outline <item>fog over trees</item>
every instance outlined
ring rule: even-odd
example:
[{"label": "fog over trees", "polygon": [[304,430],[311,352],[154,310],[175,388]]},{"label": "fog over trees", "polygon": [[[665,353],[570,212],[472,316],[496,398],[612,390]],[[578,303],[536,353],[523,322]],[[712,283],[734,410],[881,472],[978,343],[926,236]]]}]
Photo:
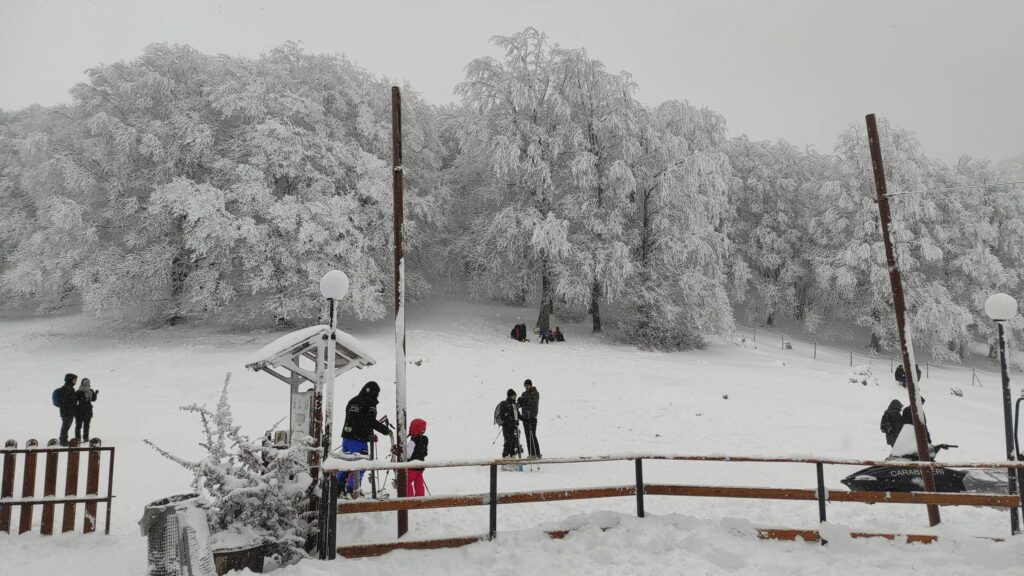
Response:
[{"label": "fog over trees", "polygon": [[[535,308],[534,326],[545,329],[559,317],[590,320],[592,327],[646,348],[670,350],[701,346],[703,334],[729,332],[737,320],[771,324],[782,317],[799,319],[811,332],[836,319],[869,328],[875,350],[893,349],[896,338],[865,127],[855,117],[828,152],[730,135],[724,116],[680,99],[653,105],[639,103],[630,74],[612,72],[582,49],[566,49],[535,29],[493,38],[502,55],[469,61],[455,105],[433,106],[407,85],[403,90],[407,281],[412,299],[456,284],[478,296]],[[88,70],[88,81],[72,88],[70,104],[0,112],[0,290],[8,306],[30,307],[41,314],[68,310],[174,323],[191,319],[294,321],[318,316],[317,280],[327,268],[345,269],[353,283],[343,313],[368,321],[386,316],[392,296],[390,82],[340,56],[309,54],[288,42],[255,59],[203,54],[187,46],[153,44],[136,58]],[[882,118],[881,142],[892,201],[897,256],[903,275],[916,345],[938,359],[959,360],[973,341],[992,338],[982,303],[1000,290],[1024,301],[1024,186],[997,184],[1024,179],[1024,162],[962,157],[954,166],[926,156],[911,130]],[[1020,342],[1022,321],[1010,325]]]}]

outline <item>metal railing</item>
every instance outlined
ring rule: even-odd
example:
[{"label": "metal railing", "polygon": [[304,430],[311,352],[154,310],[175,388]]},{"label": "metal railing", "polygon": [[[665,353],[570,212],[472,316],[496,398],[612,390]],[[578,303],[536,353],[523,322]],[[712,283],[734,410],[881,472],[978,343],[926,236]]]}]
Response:
[{"label": "metal railing", "polygon": [[[340,471],[393,470],[415,468],[488,467],[490,472],[489,492],[481,494],[434,496],[373,501],[357,500],[338,503],[336,492],[332,497],[332,507],[342,514],[479,506],[489,506],[489,524],[486,536],[459,537],[439,540],[411,541],[337,547],[335,523],[331,522],[321,544],[321,558],[334,558],[337,553],[350,557],[381,554],[398,548],[413,549],[459,546],[482,540],[491,540],[497,536],[497,510],[499,504],[508,504],[635,496],[637,517],[645,517],[645,495],[817,501],[820,522],[826,522],[826,503],[831,502],[889,503],[955,506],[988,506],[1024,509],[1024,495],[929,492],[870,492],[828,491],[824,485],[824,465],[883,466],[914,468],[945,468],[950,467],[1024,469],[1023,462],[967,462],[953,463],[806,458],[795,458],[633,454],[592,457],[550,458],[534,460],[505,459],[399,463],[363,461],[328,460],[323,467],[324,473],[332,475]],[[817,489],[664,484],[646,483],[643,477],[644,460],[663,461],[815,464]],[[523,492],[497,493],[498,466],[528,463],[542,465],[611,462],[632,460],[635,464],[635,482],[629,485],[541,490]],[[809,538],[814,531],[783,529],[761,529],[758,534],[763,538]],[[854,537],[874,537],[895,538],[893,534],[856,533]],[[908,541],[930,541],[933,537],[925,535],[908,535]],[[551,532],[550,536],[560,538],[565,532]]]}]

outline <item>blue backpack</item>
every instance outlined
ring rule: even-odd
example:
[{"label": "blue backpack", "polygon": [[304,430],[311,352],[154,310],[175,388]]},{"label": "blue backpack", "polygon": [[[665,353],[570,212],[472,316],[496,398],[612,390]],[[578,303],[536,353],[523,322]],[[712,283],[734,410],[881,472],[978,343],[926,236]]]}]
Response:
[{"label": "blue backpack", "polygon": [[60,407],[60,395],[61,389],[57,387],[52,393],[52,403],[54,407]]}]

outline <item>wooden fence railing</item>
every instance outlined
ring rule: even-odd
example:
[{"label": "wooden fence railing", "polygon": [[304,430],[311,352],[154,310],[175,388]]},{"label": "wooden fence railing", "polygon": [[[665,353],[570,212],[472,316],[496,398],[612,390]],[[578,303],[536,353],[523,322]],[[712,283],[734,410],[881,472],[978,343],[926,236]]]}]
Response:
[{"label": "wooden fence railing", "polygon": [[[392,470],[406,468],[485,467],[490,468],[490,492],[482,494],[445,495],[387,500],[357,500],[338,503],[336,493],[333,500],[339,514],[477,506],[490,506],[487,535],[443,539],[342,546],[336,546],[334,522],[320,540],[322,558],[371,556],[397,549],[418,549],[460,546],[497,537],[497,505],[617,497],[636,496],[637,517],[645,516],[645,495],[817,501],[820,523],[826,522],[826,503],[831,502],[889,503],[955,506],[986,506],[1024,509],[1024,496],[1011,494],[988,494],[932,492],[854,492],[843,490],[829,491],[824,484],[823,465],[884,466],[915,468],[1011,468],[1024,471],[1023,462],[949,463],[898,461],[869,461],[838,459],[706,456],[623,455],[597,457],[540,459],[529,462],[543,465],[592,462],[633,461],[635,465],[635,483],[631,485],[541,490],[522,492],[497,493],[498,466],[524,462],[520,460],[475,460],[428,463],[398,463],[331,459],[323,464],[324,474],[344,471]],[[736,463],[799,463],[816,465],[817,489],[659,484],[644,483],[642,463],[646,460]],[[817,530],[804,530],[764,528],[758,530],[760,538],[821,540]],[[902,538],[909,542],[930,542],[936,538],[930,535],[899,535],[855,532],[852,537]],[[563,537],[565,532],[549,533],[552,538]]]},{"label": "wooden fence railing", "polygon": [[[39,447],[36,440],[30,439],[24,449],[18,449],[17,441],[9,440],[0,452],[3,456],[2,481],[0,485],[0,532],[11,533],[13,507],[19,507],[18,533],[31,532],[34,527],[34,513],[37,506],[42,508],[39,528],[40,534],[49,535],[54,533],[56,505],[62,505],[61,532],[72,532],[76,530],[78,504],[84,504],[83,533],[90,533],[96,531],[98,503],[106,503],[105,533],[109,535],[114,461],[114,447],[102,447],[100,439],[93,439],[87,447],[79,446],[79,440],[72,440],[67,447],[59,446],[57,440],[49,440],[47,447]],[[103,453],[107,453],[106,496],[99,494]],[[80,460],[84,452],[86,457],[84,496],[79,494],[79,481],[81,474]],[[20,468],[22,481],[21,497],[14,497],[15,477]],[[37,496],[40,456],[43,455],[42,496]],[[57,495],[58,476],[61,470],[64,478],[63,495]]]}]

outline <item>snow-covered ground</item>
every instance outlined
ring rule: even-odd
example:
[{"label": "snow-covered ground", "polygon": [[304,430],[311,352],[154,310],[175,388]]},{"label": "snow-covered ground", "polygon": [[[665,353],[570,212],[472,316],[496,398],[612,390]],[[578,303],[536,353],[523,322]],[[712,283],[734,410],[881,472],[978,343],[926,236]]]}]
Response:
[{"label": "snow-covered ground", "polygon": [[[408,320],[409,417],[427,420],[431,459],[489,458],[501,454],[491,413],[509,387],[521,392],[523,379],[531,377],[541,395],[538,437],[545,457],[634,452],[880,458],[888,454],[877,421],[891,398],[906,399],[885,370],[866,386],[843,361],[817,361],[782,350],[712,339],[707,350],[673,354],[643,352],[589,334],[588,326],[559,322],[569,342],[547,345],[513,342],[507,334],[518,319],[531,323],[532,310],[441,300],[411,308]],[[395,552],[382,557],[327,564],[310,560],[277,572],[289,576],[307,576],[357,570],[360,574],[393,574],[415,568],[419,574],[512,574],[544,568],[552,573],[616,575],[682,573],[818,574],[918,568],[930,574],[1016,573],[1024,562],[1022,542],[993,543],[973,536],[1008,536],[1007,512],[988,509],[943,508],[943,526],[930,531],[923,506],[830,504],[831,546],[757,541],[751,527],[816,528],[818,507],[813,503],[688,498],[646,497],[647,519],[635,519],[633,498],[509,505],[498,509],[499,539],[454,550]],[[198,422],[177,407],[193,402],[215,404],[226,372],[232,371],[231,398],[237,424],[255,437],[288,413],[287,387],[267,375],[247,372],[242,363],[280,333],[265,331],[242,333],[182,327],[125,333],[94,328],[87,318],[0,320],[2,439],[55,438],[60,422],[48,396],[68,370],[90,379],[99,393],[92,434],[118,450],[111,535],[0,536],[3,574],[40,575],[73,570],[78,575],[144,575],[146,544],[136,526],[146,502],[188,491],[190,475],[143,444],[144,438],[187,458],[200,456]],[[935,367],[923,385],[933,439],[961,445],[955,460],[997,460],[1003,457],[1001,393],[997,388],[964,388],[960,373]],[[645,480],[656,482],[813,488],[814,466],[796,464],[712,464],[652,462],[645,465]],[[538,471],[501,474],[499,491],[630,484],[634,476],[631,462],[549,465]],[[382,383],[381,412],[393,414],[393,340],[389,322],[353,325],[342,319],[341,327],[358,337],[380,364],[339,379],[335,415],[368,379]],[[410,512],[411,538],[480,535],[487,530],[486,508]],[[487,469],[428,469],[425,480],[433,495],[486,492]],[[386,541],[394,535],[394,513],[344,518],[339,543]],[[924,546],[843,539],[843,526],[856,530],[942,534],[941,544]],[[826,486],[837,491],[851,467],[826,467]],[[563,541],[549,541],[541,531],[561,527],[579,528]],[[963,398],[949,394],[953,385],[963,388]]]}]

